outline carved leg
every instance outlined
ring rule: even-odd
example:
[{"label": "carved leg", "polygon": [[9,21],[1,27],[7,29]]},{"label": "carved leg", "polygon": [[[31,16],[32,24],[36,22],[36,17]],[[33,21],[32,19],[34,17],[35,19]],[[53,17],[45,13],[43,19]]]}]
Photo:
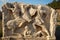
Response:
[{"label": "carved leg", "polygon": [[42,26],[42,30],[47,33],[48,37],[49,36],[49,32],[47,30],[44,25],[40,25]]}]

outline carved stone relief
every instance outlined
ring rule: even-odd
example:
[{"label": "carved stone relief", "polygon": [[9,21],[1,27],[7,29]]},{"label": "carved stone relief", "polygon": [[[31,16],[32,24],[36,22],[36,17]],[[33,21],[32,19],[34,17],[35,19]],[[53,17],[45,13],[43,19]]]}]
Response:
[{"label": "carved stone relief", "polygon": [[3,16],[2,23],[3,21],[2,25],[3,23],[3,37],[7,37],[12,36],[23,37],[21,38],[26,37],[49,37],[47,38],[51,37],[55,37],[56,21],[57,14],[56,11],[52,8],[47,6],[37,5],[33,5],[20,3],[14,2],[16,3],[7,3],[2,6],[2,10],[3,14],[2,12]]}]

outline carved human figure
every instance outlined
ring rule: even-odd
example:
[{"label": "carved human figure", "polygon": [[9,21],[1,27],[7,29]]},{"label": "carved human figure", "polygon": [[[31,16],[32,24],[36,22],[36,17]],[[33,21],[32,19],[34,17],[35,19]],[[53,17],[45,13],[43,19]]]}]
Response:
[{"label": "carved human figure", "polygon": [[36,31],[33,35],[33,36],[38,37],[45,37],[49,36],[49,35],[43,27],[43,26],[35,24],[36,30]]},{"label": "carved human figure", "polygon": [[29,30],[28,26],[26,26],[24,32],[24,37],[32,37],[31,30]]},{"label": "carved human figure", "polygon": [[14,32],[14,30],[16,26],[16,21],[15,20],[11,20],[6,23],[6,24],[9,30],[10,28],[12,31],[12,35]]},{"label": "carved human figure", "polygon": [[[22,10],[18,8],[18,4],[17,3],[13,6],[15,7],[13,11],[12,9],[14,19],[13,19],[15,23],[16,21],[16,25],[18,25],[18,27],[21,27],[24,22],[25,24],[25,20],[21,17],[22,13],[20,13],[21,11]],[[10,24],[12,22],[11,20]],[[8,23],[8,22],[7,21],[7,23]]]},{"label": "carved human figure", "polygon": [[[37,26],[42,27],[42,30],[39,30],[42,31],[43,29],[43,31],[47,33],[48,37],[49,35],[49,33],[46,28],[44,24],[44,20],[41,18],[39,17],[41,17],[40,14],[37,16],[36,16],[34,25],[39,25]],[[40,33],[39,31],[38,33],[36,34]],[[36,29],[35,26],[34,28]]]},{"label": "carved human figure", "polygon": [[24,23],[26,22],[22,20],[23,19],[17,18],[9,21],[8,21],[6,25],[7,25],[8,29],[12,29],[12,33],[13,33],[16,27],[21,27],[23,24]]}]

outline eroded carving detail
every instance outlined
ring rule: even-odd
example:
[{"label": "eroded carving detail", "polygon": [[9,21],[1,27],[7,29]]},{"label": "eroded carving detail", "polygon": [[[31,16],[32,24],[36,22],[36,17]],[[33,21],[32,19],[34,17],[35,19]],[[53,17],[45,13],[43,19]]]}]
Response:
[{"label": "eroded carving detail", "polygon": [[[3,4],[2,10],[4,15],[3,16],[4,30],[3,29],[4,33],[4,37],[13,35],[14,34],[20,34],[21,37],[55,37],[55,30],[56,26],[55,28],[56,22],[56,20],[57,14],[55,10],[47,6],[36,5],[38,6],[27,4],[20,3],[14,2],[16,3],[8,3],[4,5]],[[8,33],[7,34],[7,32],[8,32]]]}]

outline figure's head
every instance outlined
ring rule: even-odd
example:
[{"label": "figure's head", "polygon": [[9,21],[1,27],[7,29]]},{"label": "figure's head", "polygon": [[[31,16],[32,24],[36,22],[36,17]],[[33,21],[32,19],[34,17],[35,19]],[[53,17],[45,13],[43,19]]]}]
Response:
[{"label": "figure's head", "polygon": [[29,29],[28,26],[25,26],[25,29],[28,30]]}]

